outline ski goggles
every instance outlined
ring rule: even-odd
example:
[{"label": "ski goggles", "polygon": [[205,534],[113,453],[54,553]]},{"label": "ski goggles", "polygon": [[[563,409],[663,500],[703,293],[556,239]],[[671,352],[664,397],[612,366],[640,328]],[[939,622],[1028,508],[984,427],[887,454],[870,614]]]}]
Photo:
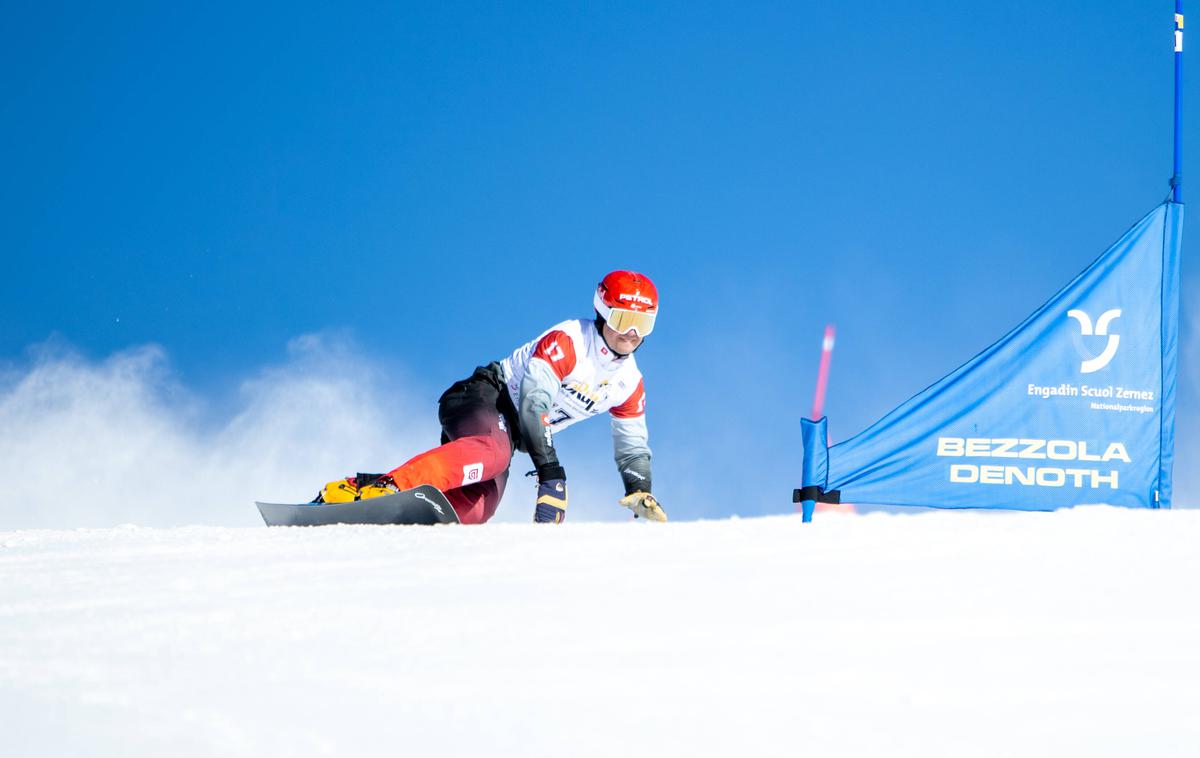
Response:
[{"label": "ski goggles", "polygon": [[619,334],[625,334],[632,330],[640,337],[645,337],[652,332],[657,314],[641,311],[635,311],[617,308],[608,308],[600,312],[608,326]]}]

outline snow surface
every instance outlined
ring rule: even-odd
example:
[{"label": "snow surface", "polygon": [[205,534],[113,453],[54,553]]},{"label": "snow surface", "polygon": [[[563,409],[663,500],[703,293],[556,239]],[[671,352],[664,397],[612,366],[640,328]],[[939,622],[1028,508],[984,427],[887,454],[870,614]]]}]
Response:
[{"label": "snow surface", "polygon": [[855,516],[819,514],[811,525],[786,517],[666,524],[487,525],[482,527],[138,528],[0,532],[0,750],[6,756],[380,755],[659,756],[692,755],[1200,755],[1200,511],[1150,512],[1089,508],[1050,514],[943,513]]}]

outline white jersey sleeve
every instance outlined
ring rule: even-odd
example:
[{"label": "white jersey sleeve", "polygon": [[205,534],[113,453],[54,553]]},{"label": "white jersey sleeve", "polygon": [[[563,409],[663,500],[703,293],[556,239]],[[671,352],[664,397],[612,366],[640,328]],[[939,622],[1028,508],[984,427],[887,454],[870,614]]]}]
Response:
[{"label": "white jersey sleeve", "polygon": [[652,454],[648,444],[648,427],[646,422],[644,380],[640,379],[628,398],[610,410],[615,462],[628,494],[638,491],[651,492],[651,473],[650,462]]}]

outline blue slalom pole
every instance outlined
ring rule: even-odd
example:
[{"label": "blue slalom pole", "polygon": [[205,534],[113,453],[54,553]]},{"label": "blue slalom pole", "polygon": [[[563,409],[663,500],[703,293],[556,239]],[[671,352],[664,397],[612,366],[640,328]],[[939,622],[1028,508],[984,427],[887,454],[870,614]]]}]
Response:
[{"label": "blue slalom pole", "polygon": [[1184,0],[1176,0],[1174,42],[1175,79],[1174,106],[1174,158],[1173,175],[1171,181],[1173,203],[1182,203],[1181,187],[1182,181],[1182,86],[1184,19],[1182,5]]},{"label": "blue slalom pole", "polygon": [[[827,419],[823,417],[817,421],[801,419],[801,434],[804,451],[802,466],[802,488],[825,487],[828,477],[828,442]],[[816,503],[815,499],[802,499],[797,498],[801,506],[802,523],[808,523],[812,521]],[[812,495],[802,490],[796,490],[795,496]]]}]

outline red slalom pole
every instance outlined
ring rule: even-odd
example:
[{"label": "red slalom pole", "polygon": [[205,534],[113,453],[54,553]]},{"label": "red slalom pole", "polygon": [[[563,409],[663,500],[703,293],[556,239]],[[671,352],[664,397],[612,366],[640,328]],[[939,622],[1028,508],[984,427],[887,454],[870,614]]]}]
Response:
[{"label": "red slalom pole", "polygon": [[[834,324],[828,324],[825,329],[822,345],[822,351],[814,397],[811,419],[818,420],[824,415],[824,404],[829,380],[832,356],[835,343],[836,328]],[[815,511],[834,511],[846,513],[857,513],[853,505],[845,503],[838,505],[822,503],[816,503]],[[825,443],[829,444],[829,438]]]},{"label": "red slalom pole", "polygon": [[828,324],[825,329],[822,345],[822,353],[820,363],[811,419],[818,420],[823,416],[823,410],[828,383],[832,353],[835,342],[835,328],[834,324]]}]

